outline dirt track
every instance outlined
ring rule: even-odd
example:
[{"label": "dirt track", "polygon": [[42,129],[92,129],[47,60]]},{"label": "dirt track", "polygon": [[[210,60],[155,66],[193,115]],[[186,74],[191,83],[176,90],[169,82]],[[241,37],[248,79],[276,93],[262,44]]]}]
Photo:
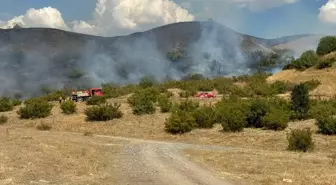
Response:
[{"label": "dirt track", "polygon": [[178,143],[162,142],[134,139],[114,137],[104,136],[95,136],[98,137],[102,137],[120,140],[127,140],[129,143],[125,145],[124,151],[120,154],[119,163],[120,177],[117,184],[124,185],[128,184],[137,185],[143,184],[150,185],[172,185],[170,184],[179,185],[227,185],[232,184],[217,177],[215,173],[203,168],[192,162],[188,158],[183,155],[181,151],[188,148],[207,150],[227,150],[232,148],[212,146],[207,146],[197,145]]},{"label": "dirt track", "polygon": [[[229,185],[230,183],[218,177],[217,173],[204,168],[193,162],[184,154],[184,149],[197,149],[214,151],[217,150],[234,150],[230,148],[215,146],[198,145],[179,143],[155,141],[98,135],[88,137],[78,133],[58,132],[45,132],[28,129],[10,129],[9,134],[5,135],[6,127],[0,127],[2,137],[3,151],[9,161],[3,161],[4,165],[0,171],[0,184],[26,184],[30,182],[36,182],[36,184],[45,184],[44,180],[50,184],[76,184],[80,183],[77,171],[81,171],[82,182],[86,184],[98,184],[133,185],[204,185]],[[16,163],[20,164],[29,161],[35,165],[33,168],[28,166],[24,168],[32,168],[30,172],[35,175],[29,176],[22,176],[19,174],[27,174],[22,169],[17,167]],[[21,160],[12,157],[12,155],[20,150],[19,148],[14,148],[13,143],[18,143],[24,141],[20,147],[25,150],[29,155],[18,156]],[[48,163],[60,167],[54,167],[49,169],[50,176],[46,175],[42,168],[51,167]],[[63,174],[55,172],[60,171],[67,169],[68,173]],[[76,163],[77,165],[70,165],[68,160],[71,156],[71,163]],[[92,153],[87,158],[85,153]],[[6,172],[5,168],[12,170]],[[118,147],[118,153],[114,148]],[[67,154],[68,158],[63,158]],[[75,173],[69,173],[71,170]],[[43,182],[37,182],[42,179]],[[48,146],[48,148],[41,147]]]}]

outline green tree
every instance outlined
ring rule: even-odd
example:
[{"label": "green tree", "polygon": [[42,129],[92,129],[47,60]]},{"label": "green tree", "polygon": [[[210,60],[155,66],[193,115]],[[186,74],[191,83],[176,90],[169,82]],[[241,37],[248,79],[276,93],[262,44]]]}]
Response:
[{"label": "green tree", "polygon": [[327,36],[322,38],[321,38],[317,48],[317,51],[316,51],[318,55],[324,55],[330,53],[334,51],[336,51],[336,36]]},{"label": "green tree", "polygon": [[308,112],[310,108],[310,104],[309,93],[308,89],[306,85],[302,83],[299,83],[301,84],[295,86],[292,91],[291,95],[292,105],[292,110],[294,111],[295,117],[295,118],[300,119],[304,119],[308,117]]}]

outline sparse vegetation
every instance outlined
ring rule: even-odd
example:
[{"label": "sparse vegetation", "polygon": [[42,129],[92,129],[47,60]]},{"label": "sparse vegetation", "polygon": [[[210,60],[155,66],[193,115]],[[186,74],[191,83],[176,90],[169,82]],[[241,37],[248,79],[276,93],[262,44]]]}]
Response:
[{"label": "sparse vegetation", "polygon": [[51,112],[53,105],[47,102],[46,100],[42,99],[30,99],[30,101],[26,101],[25,103],[26,103],[25,107],[21,107],[17,112],[20,116],[21,119],[31,119],[44,118],[49,116],[50,114],[51,116]]},{"label": "sparse vegetation", "polygon": [[288,136],[287,135],[288,145],[288,150],[293,151],[299,151],[306,152],[310,151],[314,149],[314,143],[312,137],[312,131],[308,128],[306,129],[301,129],[303,130],[298,129],[292,130]]},{"label": "sparse vegetation", "polygon": [[292,119],[304,119],[308,117],[308,112],[310,108],[310,104],[309,93],[307,86],[305,84],[301,83],[301,84],[295,86],[292,91],[291,95],[292,105],[292,109],[294,112],[292,116]]},{"label": "sparse vegetation", "polygon": [[289,115],[287,113],[280,109],[272,108],[270,112],[268,113],[263,117],[262,118],[263,127],[267,129],[279,131],[286,129],[288,127],[288,123],[290,119]]},{"label": "sparse vegetation", "polygon": [[2,125],[8,122],[8,117],[4,115],[1,115],[0,118],[0,125]]},{"label": "sparse vegetation", "polygon": [[214,108],[209,106],[204,106],[197,109],[193,112],[193,115],[196,121],[198,127],[201,128],[212,128],[216,121],[215,112]]},{"label": "sparse vegetation", "polygon": [[72,101],[64,101],[66,102],[62,102],[60,106],[61,109],[63,113],[69,115],[75,113],[76,113],[76,104]]},{"label": "sparse vegetation", "polygon": [[317,69],[321,69],[330,68],[335,64],[336,60],[333,58],[329,59],[326,59],[319,62],[316,67]]},{"label": "sparse vegetation", "polygon": [[106,102],[106,97],[104,96],[94,96],[90,97],[87,101],[87,105],[96,105],[105,104]]},{"label": "sparse vegetation", "polygon": [[305,70],[318,64],[320,59],[319,58],[317,54],[313,50],[309,50],[301,54],[300,58],[297,59],[292,61],[292,62],[283,67],[284,70],[291,69]]},{"label": "sparse vegetation", "polygon": [[107,121],[120,118],[124,115],[123,114],[119,109],[121,105],[116,103],[114,104],[107,104],[90,107],[86,108],[85,113],[87,117],[87,121]]},{"label": "sparse vegetation", "polygon": [[178,111],[174,111],[170,117],[165,121],[165,131],[174,134],[182,134],[188,132],[189,132],[194,128],[195,128],[197,124],[195,119],[192,114],[192,113],[182,110],[176,110]]},{"label": "sparse vegetation", "polygon": [[1,97],[0,100],[0,112],[3,112],[12,111],[14,107],[12,102],[11,102],[10,98],[5,97]]},{"label": "sparse vegetation", "polygon": [[164,94],[162,95],[160,95],[158,99],[158,104],[160,108],[162,113],[170,112],[171,111],[173,107],[173,103],[172,102],[169,98],[168,95]]},{"label": "sparse vegetation", "polygon": [[326,117],[324,117],[320,116],[317,120],[316,124],[317,124],[320,133],[328,135],[336,135],[336,118],[332,116]]}]

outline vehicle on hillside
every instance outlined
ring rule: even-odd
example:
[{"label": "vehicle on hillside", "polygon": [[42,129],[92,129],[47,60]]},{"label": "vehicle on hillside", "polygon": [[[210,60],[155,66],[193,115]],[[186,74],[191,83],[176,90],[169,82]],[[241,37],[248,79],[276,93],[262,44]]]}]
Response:
[{"label": "vehicle on hillside", "polygon": [[102,88],[92,88],[88,90],[77,91],[73,91],[71,96],[71,100],[74,101],[78,102],[87,100],[89,98],[93,96],[103,96],[104,94]]},{"label": "vehicle on hillside", "polygon": [[195,96],[195,97],[204,98],[216,98],[216,94],[213,92],[199,92],[201,93],[197,93]]}]

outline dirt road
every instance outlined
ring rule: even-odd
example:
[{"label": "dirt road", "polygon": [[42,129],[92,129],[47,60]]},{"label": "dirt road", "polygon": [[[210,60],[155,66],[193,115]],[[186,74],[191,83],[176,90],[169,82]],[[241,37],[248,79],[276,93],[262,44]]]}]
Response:
[{"label": "dirt road", "polygon": [[129,143],[125,145],[124,150],[119,157],[119,163],[120,177],[117,184],[128,185],[170,185],[227,185],[232,184],[218,177],[215,172],[212,172],[207,169],[203,168],[189,160],[186,156],[183,155],[182,151],[187,148],[207,150],[227,150],[232,148],[213,146],[208,146],[188,144],[167,142],[150,141],[146,140],[135,139],[104,136],[94,136],[97,137],[103,137],[113,139],[128,141]]},{"label": "dirt road", "polygon": [[[180,143],[155,141],[117,137],[93,135],[89,137],[79,133],[57,132],[43,132],[30,129],[11,129],[7,135],[6,128],[0,126],[0,147],[1,145],[0,155],[5,156],[0,161],[0,184],[28,184],[32,182],[36,184],[59,184],[103,184],[126,185],[229,185],[230,183],[220,178],[213,172],[191,161],[184,153],[183,149],[220,150],[235,150],[227,147],[197,145]],[[29,168],[29,174],[24,170]],[[17,154],[14,158],[13,152]],[[22,153],[18,153],[20,151],[26,151]]]}]

